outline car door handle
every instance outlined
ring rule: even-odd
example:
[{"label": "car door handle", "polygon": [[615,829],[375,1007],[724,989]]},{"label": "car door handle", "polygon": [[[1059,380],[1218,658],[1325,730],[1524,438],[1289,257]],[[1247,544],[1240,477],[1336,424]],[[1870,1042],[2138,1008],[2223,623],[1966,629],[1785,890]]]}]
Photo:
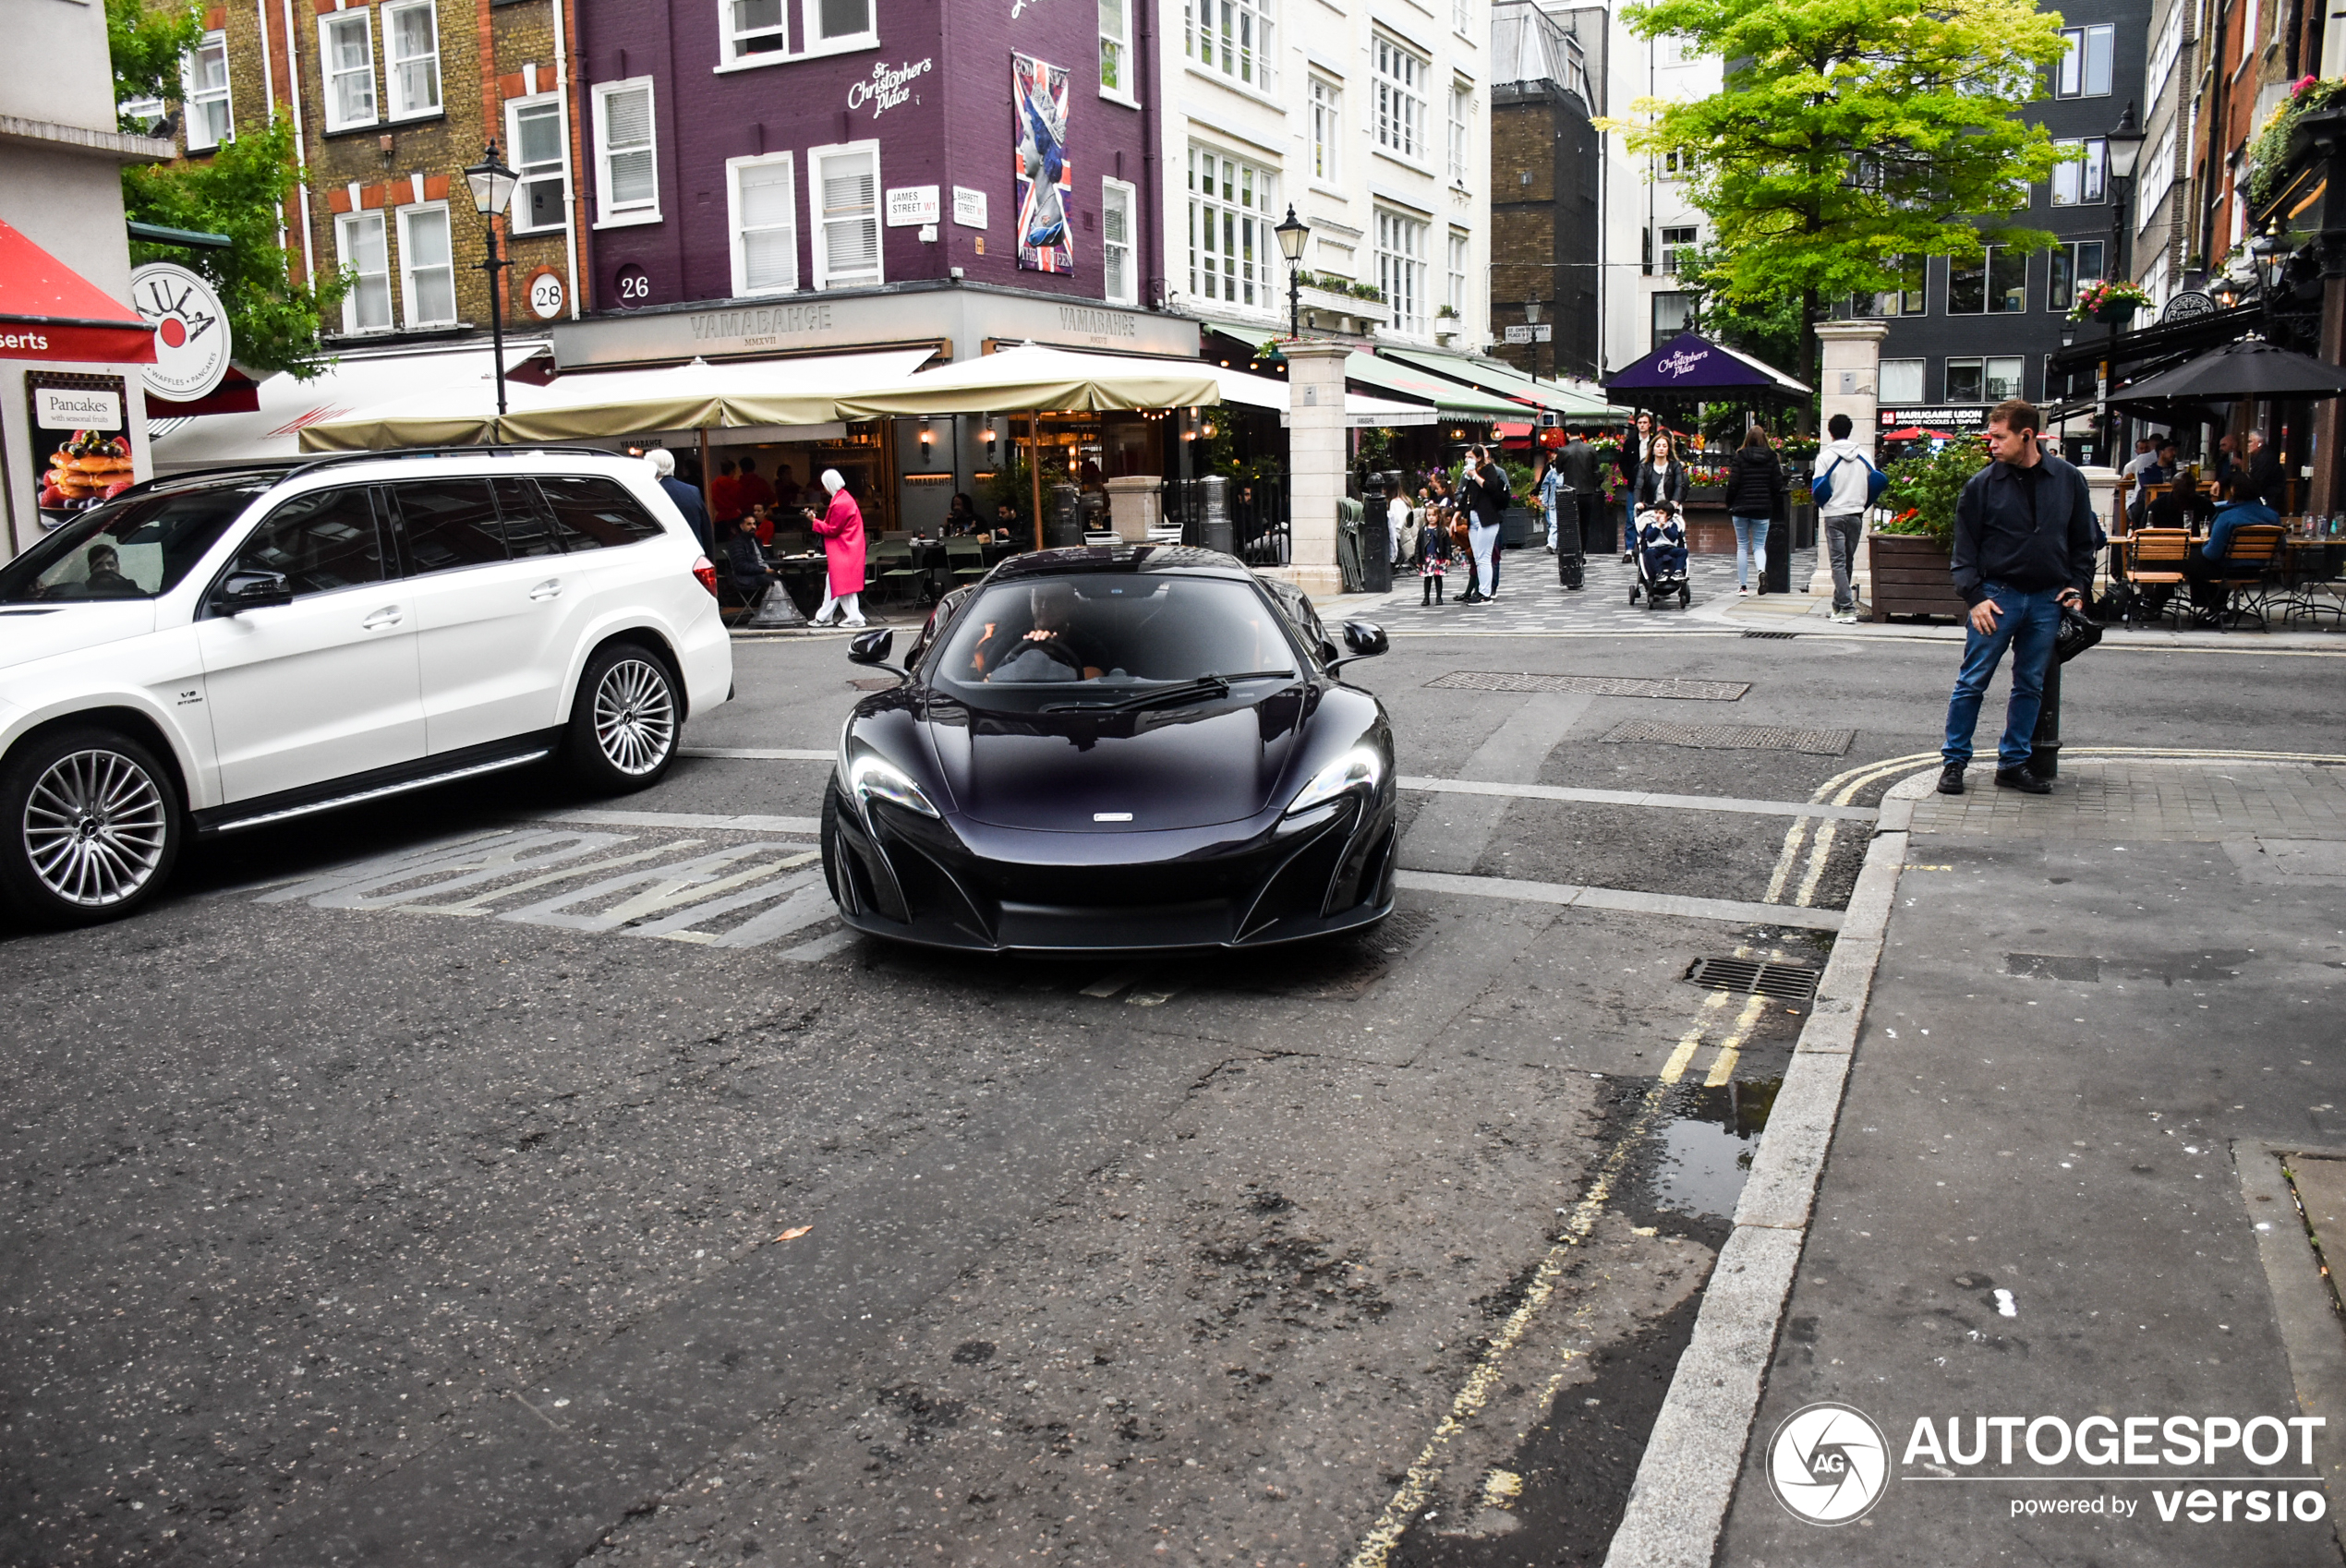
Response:
[{"label": "car door handle", "polygon": [[560,597],[562,591],[562,585],[559,578],[541,583],[529,591],[529,597],[534,600],[550,600]]},{"label": "car door handle", "polygon": [[395,605],[379,609],[361,621],[362,629],[372,631],[400,624],[404,618],[403,610]]}]

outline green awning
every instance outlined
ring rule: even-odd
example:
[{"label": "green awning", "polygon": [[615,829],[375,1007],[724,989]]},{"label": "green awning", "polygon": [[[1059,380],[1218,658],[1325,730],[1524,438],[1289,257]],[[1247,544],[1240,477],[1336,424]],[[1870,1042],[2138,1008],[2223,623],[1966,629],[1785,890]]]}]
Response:
[{"label": "green awning", "polygon": [[1523,420],[1532,412],[1524,404],[1491,394],[1379,356],[1357,351],[1347,356],[1346,378],[1375,392],[1433,405],[1445,416],[1479,421],[1502,419]]},{"label": "green awning", "polygon": [[1608,404],[1604,399],[1529,377],[1503,363],[1434,352],[1397,348],[1381,350],[1380,355],[1504,397],[1524,401],[1571,419],[1591,422],[1628,422],[1632,411]]}]

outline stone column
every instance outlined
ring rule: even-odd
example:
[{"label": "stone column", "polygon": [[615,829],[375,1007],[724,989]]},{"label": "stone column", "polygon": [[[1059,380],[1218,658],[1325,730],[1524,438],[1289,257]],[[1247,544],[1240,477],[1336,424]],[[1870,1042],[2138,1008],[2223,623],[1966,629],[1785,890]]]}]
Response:
[{"label": "stone column", "polygon": [[1304,340],[1284,345],[1289,368],[1288,464],[1288,490],[1291,521],[1290,565],[1264,569],[1267,574],[1283,577],[1315,597],[1331,597],[1342,591],[1336,559],[1337,504],[1346,494],[1348,439],[1345,366],[1351,348],[1343,343]]},{"label": "stone column", "polygon": [[[1822,358],[1820,440],[1827,440],[1826,428],[1834,414],[1846,414],[1852,423],[1852,438],[1874,456],[1878,452],[1879,360],[1887,325],[1880,320],[1829,320],[1817,325]],[[1829,598],[1832,588],[1829,546],[1823,537],[1820,511],[1817,562],[1807,592]],[[1853,590],[1861,601],[1869,600],[1869,550],[1862,542],[1852,563]]]},{"label": "stone column", "polygon": [[1162,522],[1162,480],[1155,476],[1124,476],[1108,478],[1104,484],[1108,496],[1110,523],[1121,539],[1130,543],[1146,542],[1149,531]]}]

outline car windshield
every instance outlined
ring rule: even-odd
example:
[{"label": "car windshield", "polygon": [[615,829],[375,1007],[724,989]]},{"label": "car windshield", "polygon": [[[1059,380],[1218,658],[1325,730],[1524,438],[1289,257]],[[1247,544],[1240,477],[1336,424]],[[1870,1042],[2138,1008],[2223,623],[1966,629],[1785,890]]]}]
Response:
[{"label": "car windshield", "polygon": [[0,570],[0,603],[60,602],[153,598],[175,586],[237,516],[272,487],[272,478],[242,476],[236,481],[129,496],[89,511],[46,537]]},{"label": "car windshield", "polygon": [[1160,688],[1188,687],[1212,676],[1223,681],[1297,676],[1296,656],[1274,607],[1249,585],[1226,579],[1105,573],[992,585],[958,619],[951,635],[926,664],[930,678],[967,696],[1027,692],[1057,703],[1117,705]]}]

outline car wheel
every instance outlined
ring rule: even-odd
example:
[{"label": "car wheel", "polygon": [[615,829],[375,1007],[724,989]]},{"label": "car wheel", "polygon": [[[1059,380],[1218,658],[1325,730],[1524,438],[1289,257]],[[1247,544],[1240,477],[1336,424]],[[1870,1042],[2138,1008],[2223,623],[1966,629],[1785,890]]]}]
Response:
[{"label": "car wheel", "polygon": [[145,904],[169,876],[185,831],[180,800],[170,774],[144,744],[118,733],[94,728],[53,732],[19,748],[0,769],[0,819],[7,839],[0,857],[0,892],[22,917],[46,926],[79,925],[117,918]]},{"label": "car wheel", "polygon": [[588,661],[574,699],[567,745],[572,767],[584,782],[602,791],[615,793],[639,790],[657,781],[672,763],[680,742],[682,704],[674,677],[659,656],[634,643],[620,643],[602,648]]}]

